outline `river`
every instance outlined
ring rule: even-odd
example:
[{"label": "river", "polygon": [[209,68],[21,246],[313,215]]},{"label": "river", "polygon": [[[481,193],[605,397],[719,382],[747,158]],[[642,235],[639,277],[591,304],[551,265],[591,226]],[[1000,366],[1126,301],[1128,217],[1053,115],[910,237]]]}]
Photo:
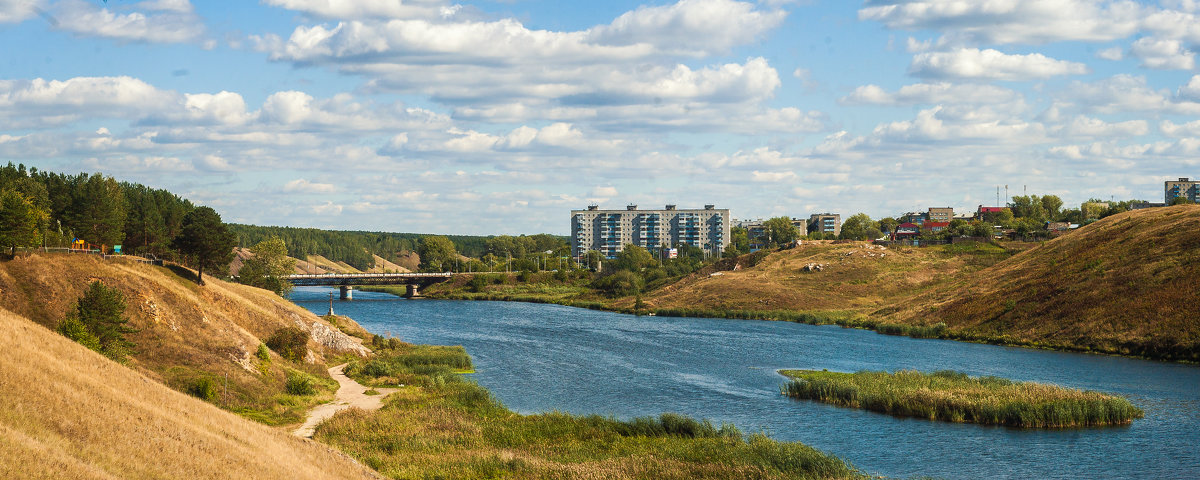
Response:
[{"label": "river", "polygon": [[[355,291],[354,301],[334,301],[334,308],[376,334],[390,334],[412,343],[463,345],[472,356],[476,367],[475,380],[493,392],[507,407],[524,414],[555,410],[627,418],[673,412],[735,424],[744,432],[766,432],[775,439],[803,442],[838,456],[868,473],[893,477],[927,475],[945,478],[1200,478],[1200,367],[1122,358],[881,335],[869,331],[779,322],[633,316],[550,305],[498,302],[407,300],[384,294]],[[777,392],[784,379],[775,372],[783,367],[840,371],[915,369],[925,371],[945,369],[1122,394],[1145,410],[1146,416],[1125,427],[1082,429],[1030,430],[925,421],[788,399]],[[319,315],[327,312],[329,288],[297,288],[291,299]]]}]

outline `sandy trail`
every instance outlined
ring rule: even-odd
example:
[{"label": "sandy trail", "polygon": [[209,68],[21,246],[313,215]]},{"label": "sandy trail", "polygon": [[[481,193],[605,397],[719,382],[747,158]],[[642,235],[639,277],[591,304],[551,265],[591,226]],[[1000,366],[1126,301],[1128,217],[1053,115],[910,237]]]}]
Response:
[{"label": "sandy trail", "polygon": [[317,425],[344,409],[352,407],[368,410],[377,410],[383,406],[383,398],[398,389],[376,388],[380,395],[367,395],[363,393],[369,388],[348,377],[343,373],[346,363],[330,368],[327,373],[340,384],[336,393],[334,401],[314,407],[304,424],[294,431],[294,435],[306,438],[311,438]]}]

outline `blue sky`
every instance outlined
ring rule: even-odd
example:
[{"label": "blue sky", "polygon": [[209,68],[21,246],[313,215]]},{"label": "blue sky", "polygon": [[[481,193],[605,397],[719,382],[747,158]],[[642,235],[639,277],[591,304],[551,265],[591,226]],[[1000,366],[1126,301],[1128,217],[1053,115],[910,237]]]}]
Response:
[{"label": "blue sky", "polygon": [[1163,180],[1200,176],[1200,80],[1194,54],[1200,43],[1200,0],[1149,2],[1086,0],[677,1],[622,2],[383,0],[265,0],[254,2],[0,0],[0,159],[62,172],[97,172],[166,189],[217,209],[228,222],[329,228],[464,234],[568,233],[569,210],[596,203],[606,207],[717,204],[739,218],[864,212],[876,218],[939,205],[965,209],[996,203],[996,186],[1008,185],[1010,193],[1058,194],[1069,206],[1093,198],[1160,200]]}]

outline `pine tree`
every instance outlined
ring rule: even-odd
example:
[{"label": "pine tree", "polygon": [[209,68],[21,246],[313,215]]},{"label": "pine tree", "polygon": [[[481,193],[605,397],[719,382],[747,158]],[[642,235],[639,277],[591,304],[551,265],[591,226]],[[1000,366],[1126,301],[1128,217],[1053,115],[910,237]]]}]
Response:
[{"label": "pine tree", "polygon": [[228,266],[234,256],[233,248],[236,244],[236,238],[230,233],[217,212],[210,207],[199,207],[184,215],[182,229],[173,244],[182,254],[193,257],[193,263],[197,268],[197,283],[203,285],[203,272],[205,268],[217,270]]},{"label": "pine tree", "polygon": [[128,325],[128,319],[124,315],[126,307],[124,296],[119,290],[107,287],[99,281],[94,281],[68,314],[67,318],[59,327],[60,333],[114,360],[124,362],[136,346],[124,336],[138,331]]},{"label": "pine tree", "polygon": [[16,247],[33,246],[38,244],[39,236],[39,227],[44,214],[22,195],[13,190],[6,190],[0,193],[0,246],[9,247],[11,254],[15,254]]}]

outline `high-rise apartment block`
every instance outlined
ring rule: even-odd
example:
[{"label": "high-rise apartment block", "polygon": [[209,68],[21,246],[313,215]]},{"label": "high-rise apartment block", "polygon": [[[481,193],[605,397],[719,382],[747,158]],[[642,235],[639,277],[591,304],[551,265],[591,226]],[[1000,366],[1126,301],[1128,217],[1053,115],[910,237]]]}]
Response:
[{"label": "high-rise apartment block", "polygon": [[1180,178],[1176,181],[1168,181],[1164,182],[1164,188],[1165,194],[1164,199],[1166,204],[1170,205],[1176,197],[1183,197],[1194,203],[1200,203],[1200,181],[1191,181],[1188,177]]},{"label": "high-rise apartment block", "polygon": [[593,205],[584,210],[572,210],[571,223],[572,256],[580,260],[588,250],[598,250],[608,258],[613,258],[628,244],[637,245],[652,251],[684,244],[699,248],[710,254],[720,254],[729,242],[730,232],[730,217],[728,209],[716,209],[714,205],[707,205],[702,209],[677,209],[675,205],[667,205],[663,210],[638,210],[637,205],[630,205],[624,210],[602,210]]},{"label": "high-rise apartment block", "polygon": [[841,225],[840,214],[824,213],[820,214],[814,214],[809,217],[809,232],[820,232],[824,234],[840,235]]}]

